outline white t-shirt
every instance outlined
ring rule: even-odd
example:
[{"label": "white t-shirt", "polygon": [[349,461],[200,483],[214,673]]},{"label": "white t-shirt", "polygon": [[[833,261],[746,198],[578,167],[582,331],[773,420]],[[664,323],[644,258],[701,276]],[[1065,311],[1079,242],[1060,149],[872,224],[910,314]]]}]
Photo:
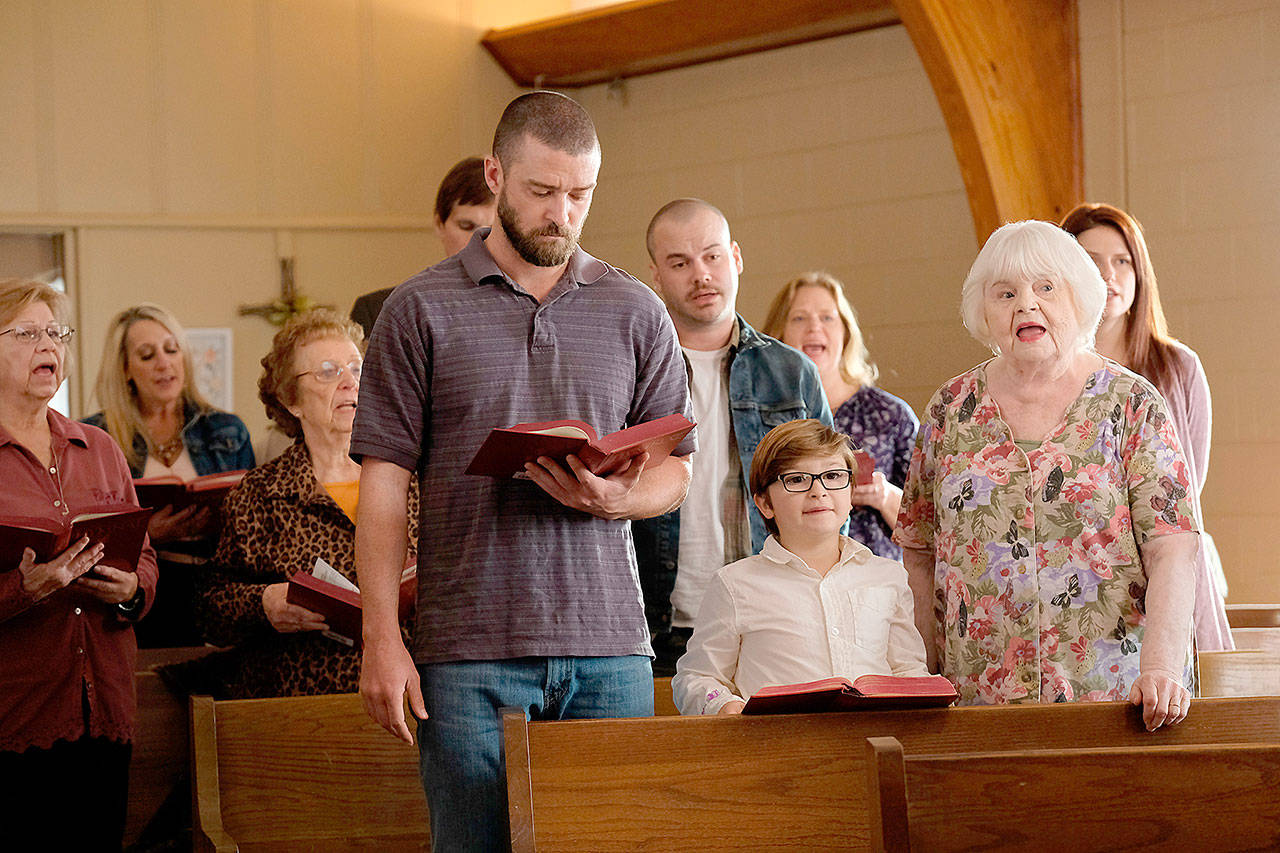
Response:
[{"label": "white t-shirt", "polygon": [[759,553],[724,567],[708,584],[703,605],[686,653],[679,659],[672,687],[681,714],[713,714],[733,699],[746,700],[763,686],[806,682],[838,676],[853,680],[864,674],[927,676],[924,645],[913,621],[913,599],[902,563],[879,557],[857,541],[841,535],[840,560],[824,577],[770,536]]},{"label": "white t-shirt", "polygon": [[692,627],[708,581],[725,563],[725,537],[723,503],[724,482],[731,473],[730,454],[730,423],[727,381],[725,366],[728,346],[715,351],[702,351],[683,348],[692,372],[691,394],[694,419],[697,424],[698,450],[692,454],[692,475],[687,497],[681,507],[678,552],[678,569],[671,598],[673,613],[672,625],[678,627]]}]

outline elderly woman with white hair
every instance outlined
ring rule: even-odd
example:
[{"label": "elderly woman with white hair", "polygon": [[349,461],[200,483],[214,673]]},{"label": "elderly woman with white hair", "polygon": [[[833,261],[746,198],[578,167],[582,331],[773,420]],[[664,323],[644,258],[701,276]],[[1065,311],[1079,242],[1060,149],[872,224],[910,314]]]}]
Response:
[{"label": "elderly woman with white hair", "polygon": [[901,546],[915,600],[915,615],[932,667],[956,683],[963,704],[1126,700],[1141,706],[1148,730],[1182,721],[1189,707],[1191,621],[1198,524],[1188,495],[1190,476],[1164,401],[1148,381],[1093,351],[1094,334],[1106,299],[1106,288],[1088,254],[1065,232],[1050,223],[1030,221],[1004,225],[986,241],[963,286],[962,311],[966,328],[996,356],[942,386],[928,405],[909,471],[895,537]]}]

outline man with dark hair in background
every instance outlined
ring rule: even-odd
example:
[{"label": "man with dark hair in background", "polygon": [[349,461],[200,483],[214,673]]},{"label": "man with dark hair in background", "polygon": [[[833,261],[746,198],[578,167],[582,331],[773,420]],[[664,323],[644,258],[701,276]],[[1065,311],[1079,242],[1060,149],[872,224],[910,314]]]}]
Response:
[{"label": "man with dark hair in background", "polygon": [[[460,253],[406,281],[390,296],[365,361],[351,454],[362,461],[356,556],[364,606],[362,695],[370,715],[391,732],[412,743],[403,708],[406,693],[418,723],[422,778],[430,809],[434,850],[504,850],[509,840],[499,707],[521,707],[533,719],[649,715],[653,707],[651,653],[629,530],[630,520],[665,513],[681,503],[688,485],[693,439],[686,438],[671,457],[651,467],[644,453],[616,474],[597,478],[571,455],[564,467],[544,457],[526,466],[527,479],[496,480],[462,473],[492,427],[572,417],[591,423],[601,434],[689,409],[687,383],[676,335],[662,304],[646,286],[577,247],[599,172],[600,152],[592,120],[578,103],[552,92],[533,92],[511,102],[498,126],[484,176],[497,198],[497,223],[478,232]],[[411,654],[401,639],[396,617],[397,594],[405,558],[404,494],[416,470],[421,493],[417,618]]]},{"label": "man with dark hair in background", "polygon": [[[455,164],[442,180],[436,196],[433,216],[436,230],[447,256],[453,256],[466,245],[476,228],[492,225],[495,207],[495,199],[484,178],[484,159],[477,157],[468,157]],[[351,310],[351,319],[361,325],[367,341],[383,304],[394,288],[384,288],[357,298]]]}]

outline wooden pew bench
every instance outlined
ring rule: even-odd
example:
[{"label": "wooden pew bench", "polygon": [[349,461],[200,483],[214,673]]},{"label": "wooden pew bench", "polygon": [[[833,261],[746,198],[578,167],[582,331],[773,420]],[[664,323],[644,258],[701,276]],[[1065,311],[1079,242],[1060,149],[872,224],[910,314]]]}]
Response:
[{"label": "wooden pew bench", "polygon": [[416,748],[395,739],[366,715],[357,693],[325,696],[215,702],[210,697],[192,697],[190,706],[193,773],[194,845],[196,850],[295,850],[316,851],[360,848],[383,851],[429,850],[428,814],[419,778]]},{"label": "wooden pew bench", "polygon": [[[1122,703],[986,707],[763,717],[662,717],[633,719],[526,722],[519,711],[503,715],[513,852],[575,850],[611,851],[664,850],[700,846],[760,850],[872,849],[879,824],[868,805],[874,769],[862,743],[869,737],[896,736],[908,754],[956,754],[1033,749],[1102,748],[1244,742],[1280,742],[1280,697],[1198,700],[1182,725],[1148,734],[1142,726],[1139,709]],[[1080,806],[1094,809],[1092,799]]]},{"label": "wooden pew bench", "polygon": [[143,649],[138,651],[135,676],[137,707],[132,755],[129,773],[129,798],[125,837],[126,846],[135,842],[162,804],[187,773],[189,748],[188,713],[185,700],[171,692],[154,670],[156,666],[199,658],[213,651],[211,647]]},{"label": "wooden pew bench", "polygon": [[1234,697],[1280,695],[1280,651],[1252,650],[1198,652],[1201,694],[1205,697]]},{"label": "wooden pew bench", "polygon": [[1280,627],[1280,604],[1226,604],[1225,608],[1230,628],[1255,628]]},{"label": "wooden pew bench", "polygon": [[972,753],[964,755],[903,755],[902,747],[894,738],[871,739],[879,773],[873,810],[880,816],[887,849],[937,852],[982,850],[1023,851],[1072,851],[1135,850],[1220,851],[1280,849],[1280,743],[1161,746]]}]

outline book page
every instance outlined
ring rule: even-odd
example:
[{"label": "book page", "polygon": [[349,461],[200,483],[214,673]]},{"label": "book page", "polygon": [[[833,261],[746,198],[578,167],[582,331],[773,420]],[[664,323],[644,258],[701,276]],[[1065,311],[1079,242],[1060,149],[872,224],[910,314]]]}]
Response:
[{"label": "book page", "polygon": [[351,592],[359,593],[358,587],[321,558],[317,558],[312,574],[316,578],[327,582]]},{"label": "book page", "polygon": [[590,439],[590,436],[580,428],[566,425],[530,431],[530,434],[537,434],[564,437],[578,439]]}]

